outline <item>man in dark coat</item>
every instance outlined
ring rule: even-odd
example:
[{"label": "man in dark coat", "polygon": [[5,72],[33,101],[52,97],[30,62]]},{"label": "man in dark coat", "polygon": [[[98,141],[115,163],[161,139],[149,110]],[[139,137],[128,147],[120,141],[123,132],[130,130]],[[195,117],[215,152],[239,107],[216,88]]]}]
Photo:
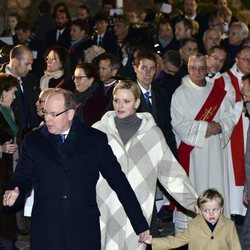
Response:
[{"label": "man in dark coat", "polygon": [[[46,126],[40,128],[27,135],[24,140],[18,164],[12,180],[9,185],[9,190],[5,192],[3,202],[4,206],[12,206],[16,200],[16,205],[25,198],[27,192],[34,186],[34,202],[31,220],[31,228],[30,241],[32,250],[78,250],[82,249],[89,250],[101,250],[100,237],[99,212],[96,201],[96,185],[100,173],[108,182],[111,187],[115,190],[129,217],[136,233],[140,235],[140,241],[144,241],[149,234],[148,226],[135,195],[119,165],[108,143],[106,135],[92,128],[87,127],[74,117],[75,111],[75,104],[73,96],[69,91],[58,88],[47,97],[44,110]],[[61,140],[62,134],[65,139]]]},{"label": "man in dark coat", "polygon": [[19,84],[16,93],[16,97],[12,104],[12,108],[14,113],[15,118],[18,124],[24,132],[24,133],[28,132],[39,125],[41,121],[40,117],[36,114],[36,106],[35,104],[38,98],[40,90],[39,87],[39,82],[33,74],[29,72],[32,68],[33,58],[32,52],[29,48],[24,45],[16,45],[10,52],[10,56],[9,63],[2,65],[0,71],[14,76],[19,80]]}]

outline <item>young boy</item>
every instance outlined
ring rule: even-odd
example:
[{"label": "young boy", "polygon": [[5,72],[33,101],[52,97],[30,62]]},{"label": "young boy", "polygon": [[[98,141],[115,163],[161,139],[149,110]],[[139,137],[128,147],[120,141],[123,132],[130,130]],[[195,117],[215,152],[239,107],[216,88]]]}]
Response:
[{"label": "young boy", "polygon": [[188,249],[191,250],[196,250],[200,249],[207,250],[213,249],[211,250],[241,250],[241,248],[238,237],[234,222],[228,219],[222,214],[224,202],[222,195],[215,189],[208,189],[203,192],[199,197],[197,201],[197,205],[198,215],[188,224],[188,228],[179,234],[175,236],[170,236],[162,238],[153,238],[150,235],[144,243],[152,244],[152,250],[164,250],[177,248],[184,245],[189,244]]}]

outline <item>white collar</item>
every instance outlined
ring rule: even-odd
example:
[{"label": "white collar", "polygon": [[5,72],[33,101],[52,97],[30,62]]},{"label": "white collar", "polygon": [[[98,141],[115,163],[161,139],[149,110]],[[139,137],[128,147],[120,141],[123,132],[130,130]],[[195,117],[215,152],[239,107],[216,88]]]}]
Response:
[{"label": "white collar", "polygon": [[137,82],[143,94],[147,93],[148,92],[149,92],[149,96],[151,96],[151,83],[150,85],[148,90],[147,90],[144,88],[142,86],[137,79]]}]

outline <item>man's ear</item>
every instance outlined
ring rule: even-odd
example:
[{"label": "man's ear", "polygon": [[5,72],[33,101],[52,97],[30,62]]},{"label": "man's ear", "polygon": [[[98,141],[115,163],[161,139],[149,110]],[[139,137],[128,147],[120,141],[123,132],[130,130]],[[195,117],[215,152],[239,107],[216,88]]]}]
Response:
[{"label": "man's ear", "polygon": [[70,109],[69,111],[68,109],[68,118],[69,120],[73,120],[75,114],[75,110],[74,109]]},{"label": "man's ear", "polygon": [[113,69],[111,72],[113,77],[116,76],[116,75],[118,71],[117,69]]}]

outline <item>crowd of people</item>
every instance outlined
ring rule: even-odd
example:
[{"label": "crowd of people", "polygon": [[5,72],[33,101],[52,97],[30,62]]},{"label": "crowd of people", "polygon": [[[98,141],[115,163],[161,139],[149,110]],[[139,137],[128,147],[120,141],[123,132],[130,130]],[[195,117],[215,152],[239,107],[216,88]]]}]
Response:
[{"label": "crowd of people", "polygon": [[[188,244],[191,250],[210,244],[203,234],[204,241],[197,242],[196,232],[202,220],[202,227],[209,231],[210,239],[217,236],[218,228],[226,225],[227,230],[222,229],[226,247],[216,240],[212,249],[250,249],[249,212],[248,201],[250,185],[249,145],[250,45],[248,25],[233,16],[227,0],[214,0],[215,10],[211,13],[199,13],[197,0],[183,0],[183,9],[166,14],[161,8],[165,0],[154,1],[156,11],[148,11],[143,17],[137,9],[126,9],[123,14],[109,15],[116,6],[109,0],[103,0],[103,9],[92,16],[88,5],[80,5],[72,19],[67,5],[62,2],[52,6],[48,0],[42,0],[38,5],[39,18],[35,23],[13,12],[8,15],[8,26],[1,35],[12,39],[13,47],[1,42],[0,97],[0,129],[2,133],[0,145],[0,194],[3,198],[0,208],[0,249],[14,250],[18,233],[30,232],[31,250],[50,250],[74,249],[105,250],[168,249]],[[173,216],[177,238],[154,239],[159,236],[156,202],[164,196],[170,201],[169,211]],[[23,215],[24,202],[32,190],[31,229]],[[245,218],[240,241],[231,218],[237,223]]]}]

